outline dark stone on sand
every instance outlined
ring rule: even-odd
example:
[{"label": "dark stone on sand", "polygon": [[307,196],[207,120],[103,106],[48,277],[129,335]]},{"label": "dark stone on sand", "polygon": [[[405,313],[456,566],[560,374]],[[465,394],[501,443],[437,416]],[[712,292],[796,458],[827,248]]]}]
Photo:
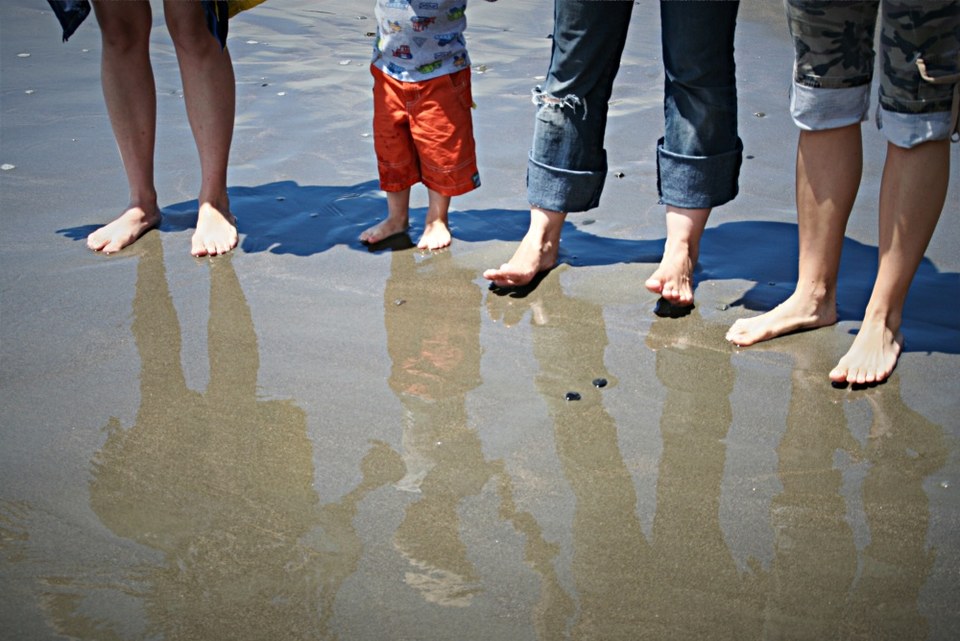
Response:
[{"label": "dark stone on sand", "polygon": [[578,392],[570,391],[565,394],[565,400],[570,401],[577,401],[581,400],[581,396]]},{"label": "dark stone on sand", "polygon": [[606,386],[608,383],[607,379],[603,378],[597,378],[592,381],[593,385],[598,388],[602,388]]}]

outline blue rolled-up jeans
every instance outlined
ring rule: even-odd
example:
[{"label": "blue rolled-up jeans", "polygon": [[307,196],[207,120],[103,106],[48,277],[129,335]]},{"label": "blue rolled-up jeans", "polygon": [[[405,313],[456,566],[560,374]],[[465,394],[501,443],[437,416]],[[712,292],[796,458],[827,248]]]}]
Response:
[{"label": "blue rolled-up jeans", "polygon": [[[555,0],[553,43],[549,70],[543,85],[533,90],[537,112],[527,175],[528,201],[533,206],[560,212],[586,211],[598,206],[607,171],[604,138],[609,101],[622,54],[634,2],[630,0]],[[685,208],[703,208],[721,205],[736,196],[743,147],[737,133],[737,111],[733,43],[738,1],[700,2],[661,0],[661,27],[665,75],[664,99],[665,133],[657,145],[658,189],[662,203]]]}]

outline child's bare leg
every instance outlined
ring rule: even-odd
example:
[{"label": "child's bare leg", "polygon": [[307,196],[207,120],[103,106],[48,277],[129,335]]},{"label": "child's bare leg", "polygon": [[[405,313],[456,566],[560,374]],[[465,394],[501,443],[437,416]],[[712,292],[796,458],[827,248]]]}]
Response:
[{"label": "child's bare leg", "polygon": [[668,205],[666,212],[667,237],[661,262],[657,269],[645,284],[648,290],[661,296],[672,303],[682,305],[689,305],[693,303],[693,271],[696,265],[699,253],[699,244],[711,209],[685,209]]},{"label": "child's bare leg", "polygon": [[217,255],[230,251],[237,245],[238,237],[235,217],[230,213],[227,192],[227,169],[234,124],[235,104],[235,80],[230,56],[208,29],[200,3],[164,0],[165,19],[175,46],[183,85],[187,114],[200,157],[201,179],[197,227],[191,242],[191,253],[196,256]]},{"label": "child's bare leg", "polygon": [[406,231],[409,225],[409,211],[410,187],[400,191],[386,192],[388,215],[386,219],[362,232],[359,238],[362,243],[374,244],[395,235]]},{"label": "child's bare leg", "polygon": [[910,285],[935,229],[944,204],[948,182],[950,158],[948,140],[927,142],[907,150],[888,143],[879,203],[879,262],[878,273],[861,327],[850,349],[829,374],[832,381],[867,384],[883,381],[892,373],[902,348],[901,322],[903,309]]},{"label": "child's bare leg", "polygon": [[118,251],[136,241],[143,233],[159,224],[160,216],[153,179],[156,112],[156,92],[149,56],[149,40],[152,18],[149,2],[109,2],[95,1],[94,7],[102,38],[101,79],[105,101],[129,186],[130,200],[124,212],[114,221],[90,234],[87,240],[88,248],[107,253]]},{"label": "child's bare leg", "polygon": [[450,246],[452,239],[448,221],[448,214],[451,197],[443,195],[433,190],[428,188],[429,201],[423,234],[416,245],[420,249],[436,250]]},{"label": "child's bare leg", "polygon": [[483,277],[502,287],[514,287],[528,284],[538,273],[554,268],[558,258],[562,228],[567,214],[532,206],[530,214],[530,224],[527,232],[509,262],[503,264],[497,269],[489,269],[483,272]]},{"label": "child's bare leg", "polygon": [[742,347],[795,331],[830,325],[836,322],[836,286],[845,229],[859,187],[862,168],[862,152],[860,124],[845,127],[822,131],[801,131],[797,148],[796,180],[799,244],[799,268],[796,289],[789,298],[771,311],[756,317],[736,321],[726,335],[726,339]]}]

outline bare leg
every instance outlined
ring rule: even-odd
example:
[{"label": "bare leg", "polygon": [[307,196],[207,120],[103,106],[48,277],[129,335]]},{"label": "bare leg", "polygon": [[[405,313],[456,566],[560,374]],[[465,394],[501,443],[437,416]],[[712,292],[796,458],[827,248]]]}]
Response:
[{"label": "bare leg", "polygon": [[801,131],[798,144],[796,170],[796,182],[799,237],[799,266],[797,287],[789,298],[771,311],[753,318],[738,320],[727,333],[726,338],[735,344],[745,346],[795,331],[830,325],[836,322],[836,287],[845,229],[859,187],[862,170],[862,150],[860,124],[823,131]]},{"label": "bare leg", "polygon": [[153,178],[153,163],[156,121],[156,91],[149,56],[149,39],[152,19],[149,2],[108,2],[96,1],[94,7],[102,38],[101,81],[106,105],[129,185],[130,199],[126,209],[114,221],[90,234],[87,240],[88,248],[107,253],[118,251],[134,242],[145,232],[159,224],[160,218]]},{"label": "bare leg", "polygon": [[502,287],[512,287],[526,285],[539,273],[553,268],[558,260],[560,239],[566,213],[559,212],[532,207],[530,213],[531,221],[527,232],[509,262],[501,265],[499,269],[489,269],[483,272],[483,277]]},{"label": "bare leg", "polygon": [[686,209],[668,206],[666,213],[667,237],[661,262],[657,269],[645,284],[648,290],[661,296],[672,303],[682,305],[689,305],[693,303],[693,271],[696,265],[699,253],[699,244],[710,213],[712,209]]},{"label": "bare leg", "polygon": [[900,331],[902,312],[910,285],[935,229],[945,201],[949,172],[949,140],[926,142],[911,149],[904,149],[888,143],[879,201],[879,264],[878,273],[861,327],[850,349],[829,374],[834,382],[868,384],[883,381],[892,373],[900,354],[903,340]]},{"label": "bare leg", "polygon": [[196,256],[217,255],[230,251],[237,245],[238,237],[235,217],[230,213],[227,192],[227,168],[235,115],[235,80],[230,56],[208,29],[200,3],[171,0],[164,0],[165,19],[175,46],[183,85],[187,114],[199,153],[201,169],[201,182],[197,228],[191,242],[191,253]]},{"label": "bare leg", "polygon": [[428,211],[426,216],[424,232],[416,245],[420,249],[437,250],[451,245],[452,238],[448,223],[448,214],[451,197],[443,195],[428,188],[429,200]]},{"label": "bare leg", "polygon": [[409,225],[409,212],[410,188],[395,192],[386,192],[388,215],[386,219],[360,233],[359,241],[366,243],[374,244],[395,235],[406,231]]}]

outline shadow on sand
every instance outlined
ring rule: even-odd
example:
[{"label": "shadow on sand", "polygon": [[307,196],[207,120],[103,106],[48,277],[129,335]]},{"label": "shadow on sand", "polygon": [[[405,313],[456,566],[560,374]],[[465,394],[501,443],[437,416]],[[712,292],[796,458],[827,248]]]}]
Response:
[{"label": "shadow on sand", "polygon": [[[409,243],[382,242],[370,247],[358,241],[360,232],[385,214],[385,199],[375,179],[350,186],[302,186],[293,181],[280,181],[252,187],[234,187],[229,190],[233,212],[238,216],[242,252],[310,256],[340,245],[361,251],[408,249]],[[766,221],[733,221],[706,229],[696,279],[699,284],[710,280],[747,280],[755,284],[730,306],[758,312],[767,311],[789,297],[797,280],[797,224]],[[960,273],[939,271],[932,262],[924,258],[914,280],[903,317],[907,351],[960,353],[960,320],[948,301],[960,299]],[[593,235],[569,220],[564,228],[560,262],[575,266],[594,266],[637,263],[659,263],[664,239],[622,239]],[[837,295],[840,321],[862,319],[876,273],[877,248],[846,238]],[[528,218],[525,210],[488,209],[451,212],[452,233],[460,242],[519,241],[527,230]],[[182,231],[194,227],[198,202],[193,200],[164,207],[161,231]],[[69,239],[84,240],[98,225],[84,225],[57,231]],[[419,235],[423,209],[412,210],[410,236]]]}]

